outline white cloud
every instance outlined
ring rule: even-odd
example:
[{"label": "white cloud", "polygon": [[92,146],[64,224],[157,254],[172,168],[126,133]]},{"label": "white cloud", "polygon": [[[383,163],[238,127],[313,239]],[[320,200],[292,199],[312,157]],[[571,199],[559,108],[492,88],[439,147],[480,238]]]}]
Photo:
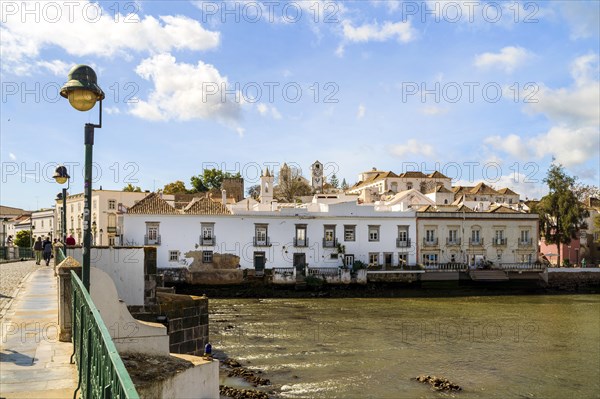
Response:
[{"label": "white cloud", "polygon": [[513,70],[522,65],[531,57],[531,53],[527,50],[521,47],[508,46],[501,49],[499,53],[493,53],[489,52],[477,55],[474,63],[476,67],[483,68],[497,68],[503,70],[508,73],[512,72]]},{"label": "white cloud", "polygon": [[52,73],[57,76],[65,77],[68,73],[72,66],[73,65],[60,60],[54,60],[50,61],[39,61],[35,64],[40,68],[44,68]]},{"label": "white cloud", "polygon": [[421,108],[421,112],[426,115],[434,116],[437,115],[442,115],[448,112],[449,111],[445,108],[436,106],[428,106]]},{"label": "white cloud", "polygon": [[574,39],[593,37],[597,36],[600,29],[600,3],[597,1],[569,1],[565,2],[556,2],[560,10],[559,14],[565,18],[571,27],[571,37]]},{"label": "white cloud", "polygon": [[420,142],[415,139],[409,139],[406,144],[402,145],[395,145],[391,146],[390,151],[391,154],[398,157],[402,157],[410,154],[421,155],[427,157],[433,156],[434,151],[431,145]]},{"label": "white cloud", "polygon": [[17,158],[15,154],[11,152],[10,154],[9,152],[9,158],[14,161],[14,160],[18,159]]},{"label": "white cloud", "polygon": [[557,162],[567,166],[579,165],[590,159],[597,159],[600,155],[600,136],[598,131],[598,127],[587,127],[576,129],[565,126],[557,126],[551,128],[548,132],[535,138],[530,144],[535,150],[538,157],[547,155],[551,155],[555,157]]},{"label": "white cloud", "polygon": [[121,112],[119,108],[117,107],[107,107],[103,109],[110,115],[113,114],[120,114]]},{"label": "white cloud", "polygon": [[[120,56],[129,59],[132,52],[162,53],[176,49],[205,50],[219,46],[220,37],[219,33],[205,30],[198,21],[184,16],[161,16],[157,18],[152,16],[136,17],[137,21],[125,21],[126,16],[104,9],[97,3],[83,1],[66,3],[54,2],[53,6],[60,12],[60,18],[38,18],[37,23],[33,16],[23,22],[21,13],[2,15],[3,23],[0,29],[0,46],[2,50],[2,70],[16,74],[27,74],[35,70],[35,66],[47,68],[54,72],[62,68],[61,61],[46,62],[39,60],[40,54],[43,50],[54,47],[60,47],[69,54],[75,56],[96,56],[107,57]],[[96,12],[100,17],[96,18]]]},{"label": "white cloud", "polygon": [[345,48],[343,44],[341,44],[336,48],[335,53],[335,55],[340,58],[342,58],[343,57],[345,52]]},{"label": "white cloud", "polygon": [[245,134],[245,129],[241,127],[237,127],[236,130],[236,131],[241,139],[242,138],[243,138]]},{"label": "white cloud", "polygon": [[407,43],[415,38],[415,33],[411,26],[410,21],[394,23],[387,21],[380,25],[377,21],[371,24],[364,24],[355,28],[349,20],[342,21],[343,33],[345,39],[350,42],[363,42],[376,41],[383,42],[391,39],[395,39],[399,42]]},{"label": "white cloud", "polygon": [[228,85],[227,77],[222,76],[214,66],[200,61],[195,65],[184,63],[177,63],[175,57],[169,54],[161,54],[144,60],[135,68],[138,75],[154,84],[154,89],[149,95],[147,100],[140,100],[132,105],[130,110],[132,114],[144,119],[155,120],[173,120],[214,119],[232,128],[237,128],[241,117],[241,106],[243,98],[239,92],[236,97],[222,90],[231,90]]},{"label": "white cloud", "polygon": [[486,138],[484,142],[494,148],[510,154],[521,159],[527,159],[533,155],[537,157],[552,156],[560,163],[566,166],[580,165],[590,160],[598,158],[600,150],[600,81],[598,77],[598,54],[589,54],[576,58],[571,65],[571,72],[574,82],[573,86],[554,89],[541,85],[538,92],[531,97],[535,102],[527,104],[526,111],[530,113],[541,113],[554,124],[547,132],[541,133],[526,140],[514,134],[505,137],[495,136]]},{"label": "white cloud", "polygon": [[531,152],[526,146],[521,137],[515,134],[511,134],[506,137],[502,137],[498,135],[494,136],[488,137],[483,142],[492,146],[497,149],[499,149],[516,157],[520,159],[526,159],[531,156]]},{"label": "white cloud", "polygon": [[359,119],[360,119],[364,118],[366,111],[366,107],[362,104],[361,103],[358,107],[356,118]]},{"label": "white cloud", "polygon": [[269,115],[275,119],[280,119],[283,117],[282,116],[278,110],[273,106],[270,107],[264,104],[265,103],[261,103],[257,105],[257,109],[261,116],[267,116]]}]

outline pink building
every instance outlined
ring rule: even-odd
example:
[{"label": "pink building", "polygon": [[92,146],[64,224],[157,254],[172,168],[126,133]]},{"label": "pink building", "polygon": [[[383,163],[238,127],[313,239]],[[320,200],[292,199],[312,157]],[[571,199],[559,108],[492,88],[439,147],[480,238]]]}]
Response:
[{"label": "pink building", "polygon": [[564,260],[568,260],[570,264],[579,266],[581,262],[581,258],[580,253],[581,249],[580,242],[580,238],[572,239],[570,244],[560,244],[560,259],[558,258],[557,251],[557,246],[554,244],[546,244],[545,240],[541,237],[540,246],[540,253],[546,257],[553,265],[562,265]]}]

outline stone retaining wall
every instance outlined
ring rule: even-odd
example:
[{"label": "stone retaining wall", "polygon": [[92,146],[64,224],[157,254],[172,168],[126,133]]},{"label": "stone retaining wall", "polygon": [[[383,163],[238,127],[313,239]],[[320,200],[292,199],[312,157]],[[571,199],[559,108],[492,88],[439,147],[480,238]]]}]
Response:
[{"label": "stone retaining wall", "polygon": [[168,329],[170,350],[171,353],[189,354],[199,356],[203,355],[205,343],[208,343],[209,336],[208,331],[208,298],[189,295],[182,295],[158,292],[157,297],[160,313],[167,317],[166,325]]}]

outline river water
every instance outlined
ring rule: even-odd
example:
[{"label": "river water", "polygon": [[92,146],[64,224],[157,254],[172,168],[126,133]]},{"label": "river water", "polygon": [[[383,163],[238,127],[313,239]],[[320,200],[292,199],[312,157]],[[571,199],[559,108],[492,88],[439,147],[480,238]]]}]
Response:
[{"label": "river water", "polygon": [[[600,398],[600,295],[562,295],[558,296],[500,296],[451,298],[333,299],[210,299],[210,338],[214,348],[252,368],[263,370],[283,398],[394,398],[436,398],[445,397],[476,398]],[[462,392],[452,394],[435,392],[426,385],[410,380],[420,374],[443,376],[463,387]]]}]

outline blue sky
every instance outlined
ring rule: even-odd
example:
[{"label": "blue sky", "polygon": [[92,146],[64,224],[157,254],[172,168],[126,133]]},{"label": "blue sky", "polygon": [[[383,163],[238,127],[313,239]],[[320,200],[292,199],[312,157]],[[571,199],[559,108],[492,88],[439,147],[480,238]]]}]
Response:
[{"label": "blue sky", "polygon": [[71,192],[83,191],[83,124],[97,121],[97,108],[85,113],[78,112],[56,94],[71,66],[82,62],[95,68],[105,94],[103,128],[97,130],[93,156],[96,164],[95,188],[120,189],[130,182],[150,191],[171,182],[182,179],[186,184],[206,166],[242,173],[248,186],[257,182],[258,169],[286,162],[300,166],[307,175],[309,165],[317,159],[326,165],[326,171],[354,184],[358,173],[373,167],[400,172],[417,169],[442,171],[463,185],[483,181],[498,187],[509,187],[531,198],[544,195],[542,180],[553,157],[585,183],[598,185],[600,164],[599,1],[516,2],[364,1],[243,1],[53,2],[2,2],[0,20],[2,101],[0,107],[2,181],[1,204],[29,209],[51,206],[60,188],[51,178],[55,165],[66,162],[73,177]]}]

